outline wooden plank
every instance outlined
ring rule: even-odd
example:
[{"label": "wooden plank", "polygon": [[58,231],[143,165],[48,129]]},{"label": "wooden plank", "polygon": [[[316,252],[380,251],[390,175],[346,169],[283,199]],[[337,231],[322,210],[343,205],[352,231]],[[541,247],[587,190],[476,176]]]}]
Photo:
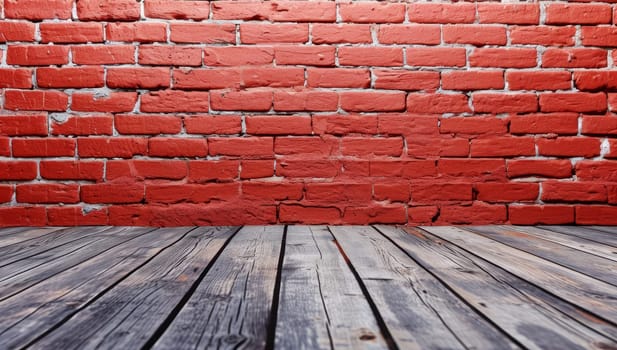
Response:
[{"label": "wooden plank", "polygon": [[29,258],[39,254],[44,253],[54,248],[66,245],[82,240],[91,235],[108,232],[115,229],[110,227],[74,227],[51,232],[42,236],[0,248],[0,267],[8,265],[17,261]]},{"label": "wooden plank", "polygon": [[123,228],[119,227],[108,229],[104,235],[92,235],[66,245],[54,248],[27,259],[17,261],[9,265],[0,268],[0,301],[12,296],[44,280],[73,267],[102,253],[109,249],[154,229],[155,228]]},{"label": "wooden plank", "polygon": [[177,316],[154,345],[154,349],[215,349],[222,348],[265,349],[270,325],[277,271],[284,233],[284,226],[246,226],[240,231],[223,251]]},{"label": "wooden plank", "polygon": [[358,275],[380,313],[385,325],[398,347],[402,349],[465,349],[469,348],[494,349],[517,348],[504,334],[484,319],[436,279],[373,228],[364,226],[332,226],[330,229]]},{"label": "wooden plank", "polygon": [[181,301],[229,239],[236,232],[237,228],[204,227],[193,230],[174,245],[165,250],[150,261],[79,312],[52,332],[31,346],[36,349],[92,349],[96,348],[119,349],[137,349],[145,345]]},{"label": "wooden plank", "polygon": [[32,229],[32,227],[4,227],[0,228],[0,236],[22,232],[24,232],[30,229]]},{"label": "wooden plank", "polygon": [[190,228],[167,228],[152,231],[118,245],[95,257],[56,275],[0,303],[0,343],[9,348],[22,348],[76,313],[149,260],[171,245],[180,240],[189,232]]},{"label": "wooden plank", "polygon": [[421,227],[425,230],[472,253],[537,286],[614,324],[617,323],[617,288],[609,284],[597,280],[575,271],[563,267],[528,253],[523,252],[477,234],[454,227]]},{"label": "wooden plank", "polygon": [[507,231],[511,234],[516,235],[517,233],[521,233],[541,239],[553,242],[610,260],[617,261],[617,249],[613,247],[587,240],[576,236],[559,233],[548,230],[538,228],[531,226],[507,226],[496,226],[502,230]]},{"label": "wooden plank", "polygon": [[617,235],[607,232],[592,229],[588,227],[576,226],[537,226],[540,228],[552,231],[575,236],[596,242],[614,247],[617,247]]},{"label": "wooden plank", "polygon": [[0,247],[3,247],[18,243],[39,237],[47,234],[52,232],[64,229],[63,227],[50,227],[36,228],[30,227],[28,228],[10,228],[13,229],[10,233],[0,236]]},{"label": "wooden plank", "polygon": [[[430,271],[468,303],[528,349],[545,349],[549,348],[568,349],[605,349],[617,339],[617,328],[588,314],[580,315],[569,307],[564,307],[564,302],[520,279],[448,243],[415,228],[404,228],[408,232],[389,226],[381,226],[377,228],[426,269]],[[614,337],[609,339],[611,332]],[[608,334],[604,336],[597,332]]]},{"label": "wooden plank", "polygon": [[604,282],[617,286],[617,262],[599,257],[585,252],[522,233],[513,231],[509,228],[503,229],[493,226],[477,226],[475,227],[466,227],[465,229],[479,234],[502,243],[506,245],[537,256]]},{"label": "wooden plank", "polygon": [[617,235],[617,226],[589,226],[589,228],[600,231],[607,232],[612,234]]},{"label": "wooden plank", "polygon": [[284,349],[388,349],[388,345],[382,335],[372,310],[352,272],[340,253],[329,230],[324,226],[289,226],[286,238],[285,255],[281,275],[281,281],[275,342],[275,348]]}]

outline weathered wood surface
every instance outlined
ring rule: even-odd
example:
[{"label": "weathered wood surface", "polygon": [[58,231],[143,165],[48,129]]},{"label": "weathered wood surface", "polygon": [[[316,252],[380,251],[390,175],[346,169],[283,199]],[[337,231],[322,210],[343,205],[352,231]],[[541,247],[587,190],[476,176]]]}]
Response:
[{"label": "weathered wood surface", "polygon": [[275,348],[282,349],[388,349],[388,345],[382,335],[377,321],[362,291],[361,287],[339,251],[332,235],[326,227],[293,226],[288,228],[286,239],[285,254],[282,270],[278,316],[276,331]]},{"label": "weathered wood surface", "polygon": [[517,276],[543,288],[553,294],[571,302],[588,311],[617,325],[617,288],[607,283],[592,278],[564,267],[482,236],[459,228],[449,227],[423,227],[423,229],[472,253],[492,263]]},{"label": "weathered wood surface", "polygon": [[284,226],[247,226],[241,229],[218,258],[177,316],[154,346],[155,349],[265,349],[269,329],[275,325],[270,324],[276,277],[283,240]]},{"label": "weathered wood surface", "polygon": [[49,278],[38,284],[0,303],[0,343],[9,348],[20,348],[35,340],[78,312],[92,301],[104,294],[107,290],[141,267],[156,255],[181,239],[189,232],[188,228],[181,232],[177,229],[160,229],[146,233],[126,242],[122,245],[114,247],[95,257]]},{"label": "weathered wood surface", "polygon": [[[232,228],[197,228],[188,233],[183,239],[161,253],[144,266],[116,285],[110,290],[64,323],[53,333],[41,339],[31,347],[37,349],[93,349],[97,348],[118,349],[137,349],[146,344],[200,276],[236,229]],[[180,235],[182,229],[177,229]]]},{"label": "weathered wood surface", "polygon": [[12,227],[14,228],[5,228],[4,234],[0,235],[0,247],[3,247],[32,239],[49,234],[49,233],[64,229],[61,227],[33,228],[32,227],[26,228]]},{"label": "weathered wood surface", "polygon": [[617,234],[603,230],[594,229],[590,227],[570,226],[539,226],[540,228],[545,229],[564,234],[571,235],[614,247],[617,247]]},{"label": "weathered wood surface", "polygon": [[617,287],[617,262],[584,252],[577,250],[573,248],[510,230],[492,226],[490,227],[468,227],[464,228],[509,246],[534,255],[584,274]]},{"label": "weathered wood surface", "polygon": [[459,299],[437,280],[374,229],[370,227],[350,227],[334,226],[330,229],[367,289],[368,293],[382,315],[385,324],[397,345],[403,349],[443,348],[458,349],[476,348],[481,349],[496,349],[517,348],[504,335]]},{"label": "weathered wood surface", "polygon": [[589,228],[596,230],[597,230],[610,233],[617,235],[617,226],[589,226]]},{"label": "weathered wood surface", "polygon": [[478,312],[482,314],[528,349],[545,349],[549,348],[572,349],[604,349],[617,338],[611,339],[590,328],[593,323],[600,332],[608,329],[605,322],[596,319],[589,314],[574,318],[568,313],[558,308],[563,304],[544,291],[478,258],[466,253],[458,247],[443,241],[419,229],[413,228],[399,229],[387,226],[381,226],[377,228],[423,266],[437,277],[474,308]]}]

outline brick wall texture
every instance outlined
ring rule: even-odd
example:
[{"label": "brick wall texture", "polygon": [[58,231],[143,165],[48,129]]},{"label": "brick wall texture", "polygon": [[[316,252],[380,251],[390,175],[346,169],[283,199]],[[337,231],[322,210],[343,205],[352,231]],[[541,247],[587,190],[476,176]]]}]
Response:
[{"label": "brick wall texture", "polygon": [[406,1],[402,2],[342,1],[12,0],[3,0],[0,23],[0,225],[206,225],[300,223],[357,224],[380,223],[421,224],[617,224],[617,22],[617,1]]}]

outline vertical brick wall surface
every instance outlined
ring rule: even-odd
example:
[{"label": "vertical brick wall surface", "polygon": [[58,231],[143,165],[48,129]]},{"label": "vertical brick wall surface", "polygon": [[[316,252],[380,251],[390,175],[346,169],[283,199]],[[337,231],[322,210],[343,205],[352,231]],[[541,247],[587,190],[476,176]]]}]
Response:
[{"label": "vertical brick wall surface", "polygon": [[413,224],[617,224],[617,56],[617,1],[402,1],[398,2],[346,1],[14,0],[3,0],[0,23],[0,225],[158,225],[312,223],[347,224],[388,223]]}]

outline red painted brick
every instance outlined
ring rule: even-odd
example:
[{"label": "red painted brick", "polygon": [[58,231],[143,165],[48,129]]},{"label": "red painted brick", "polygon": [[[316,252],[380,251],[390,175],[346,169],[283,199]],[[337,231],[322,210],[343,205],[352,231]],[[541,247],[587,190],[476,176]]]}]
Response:
[{"label": "red painted brick", "polygon": [[167,90],[149,92],[141,96],[141,106],[140,110],[143,112],[152,112],[156,113],[161,112],[209,112],[209,96],[208,92],[190,92]]},{"label": "red painted brick", "polygon": [[577,93],[546,93],[540,94],[539,98],[540,110],[543,112],[602,112],[607,110],[607,96],[603,93],[587,93],[579,92]]},{"label": "red painted brick", "polygon": [[218,47],[212,46],[204,48],[204,63],[209,66],[232,66],[255,65],[263,65],[273,63],[274,51],[272,47],[260,46],[226,46]]},{"label": "red painted brick", "polygon": [[154,179],[180,180],[186,177],[188,173],[187,162],[182,160],[109,160],[106,164],[106,180],[115,180],[129,182],[136,180]]},{"label": "red painted brick", "polygon": [[133,0],[79,0],[77,3],[77,16],[80,20],[105,21],[127,21],[138,20],[140,16],[140,3]]},{"label": "red painted brick", "polygon": [[429,182],[425,183],[411,183],[411,199],[413,204],[429,203],[448,202],[452,201],[461,202],[472,201],[472,185],[468,183],[440,183]]},{"label": "red painted brick", "polygon": [[554,139],[546,139],[542,138],[537,140],[537,143],[539,155],[547,156],[568,157],[587,157],[587,158],[596,156],[600,154],[600,140],[595,138],[587,137],[561,137]]},{"label": "red painted brick", "polygon": [[437,174],[436,170],[435,161],[429,160],[411,160],[399,161],[393,160],[379,161],[375,160],[370,162],[370,175],[378,177],[396,177],[408,179],[427,178],[433,178]]},{"label": "red painted brick", "polygon": [[242,121],[240,116],[228,115],[197,115],[195,116],[188,116],[184,118],[184,126],[187,133],[192,134],[240,134],[242,126]]},{"label": "red painted brick", "polygon": [[74,135],[78,136],[101,135],[112,135],[113,131],[113,116],[104,114],[99,115],[94,115],[90,116],[80,115],[75,115],[67,116],[66,119],[60,119],[56,120],[52,118],[50,127],[52,135]]},{"label": "red painted brick", "polygon": [[352,43],[360,44],[363,43],[372,43],[371,26],[367,24],[314,24],[311,29],[312,42],[315,44],[329,44]]},{"label": "red painted brick", "polygon": [[510,90],[567,90],[571,88],[572,84],[572,73],[565,71],[506,71],[506,79]]},{"label": "red painted brick", "polygon": [[108,41],[131,42],[140,42],[144,43],[153,42],[163,42],[167,41],[167,24],[160,22],[137,22],[127,23],[117,22],[115,23],[108,23],[106,27],[106,38]]},{"label": "red painted brick", "polygon": [[240,25],[240,41],[244,44],[275,43],[304,43],[308,41],[309,37],[309,27],[305,24],[273,24],[251,23],[244,23]]},{"label": "red painted brick", "polygon": [[545,24],[596,24],[611,23],[612,14],[611,13],[611,8],[609,4],[579,4],[557,3],[547,4]]},{"label": "red painted brick", "polygon": [[178,157],[203,157],[207,156],[208,152],[207,142],[206,139],[200,138],[188,138],[157,137],[149,139],[148,146],[148,154],[153,157],[167,157],[171,158]]},{"label": "red painted brick", "polygon": [[243,179],[247,179],[266,178],[274,176],[274,160],[245,160],[241,162],[241,168],[240,177]]},{"label": "red painted brick", "polygon": [[378,35],[378,39],[381,44],[415,44],[436,45],[441,42],[441,29],[439,25],[433,24],[417,24],[413,25],[383,25],[379,26]]},{"label": "red painted brick", "polygon": [[438,72],[419,71],[395,70],[376,69],[372,71],[375,80],[374,87],[378,89],[417,90],[436,90],[439,86],[440,77]]},{"label": "red painted brick", "polygon": [[98,43],[103,42],[103,25],[100,23],[85,23],[75,22],[73,23],[41,23],[39,27],[40,29],[41,42],[46,43],[52,42],[55,43]]},{"label": "red painted brick", "polygon": [[340,107],[344,110],[352,112],[366,112],[389,111],[403,111],[406,105],[405,98],[405,94],[401,92],[340,92]]},{"label": "red painted brick", "polygon": [[617,225],[617,208],[613,206],[575,206],[576,214],[576,224],[581,225]]},{"label": "red painted brick", "polygon": [[602,49],[584,48],[577,48],[573,49],[547,49],[542,56],[542,68],[601,68],[607,66],[607,55],[606,51]]},{"label": "red painted brick", "polygon": [[508,120],[494,117],[453,117],[449,118],[441,118],[440,123],[440,133],[448,133],[468,135],[483,134],[493,134],[500,135],[505,134],[508,130]]},{"label": "red painted brick", "polygon": [[56,180],[82,180],[99,181],[103,179],[104,162],[95,161],[61,161],[52,160],[48,161],[41,161],[40,166],[41,177],[45,179]]},{"label": "red painted brick", "polygon": [[551,182],[542,182],[542,194],[541,199],[545,202],[607,202],[607,189],[605,185],[592,183],[580,182],[563,182],[551,181]]},{"label": "red painted brick", "polygon": [[106,94],[89,93],[84,92],[82,93],[74,93],[72,97],[72,103],[71,107],[73,111],[94,112],[129,112],[133,110],[137,100],[137,94],[133,92],[113,92]]},{"label": "red painted brick", "polygon": [[574,207],[559,205],[511,205],[508,209],[510,223],[517,225],[560,224],[570,224],[574,222]]},{"label": "red painted brick", "polygon": [[298,47],[294,46],[277,46],[274,50],[275,58],[277,65],[299,65],[322,66],[333,66],[335,62],[335,47],[331,46],[302,46]]},{"label": "red painted brick", "polygon": [[482,183],[473,185],[477,194],[477,200],[492,203],[525,202],[533,202],[538,198],[539,190],[539,185],[536,183]]},{"label": "red painted brick", "polygon": [[48,132],[47,116],[44,114],[16,114],[14,115],[4,115],[0,117],[0,135],[13,136],[46,136]]},{"label": "red painted brick", "polygon": [[189,161],[188,168],[189,166],[189,181],[194,182],[225,181],[230,181],[237,178],[239,173],[239,161],[231,160],[211,161],[197,160],[195,161]]},{"label": "red painted brick", "polygon": [[543,159],[539,160],[529,159],[513,159],[511,160],[507,160],[507,172],[509,178],[527,177],[531,176],[553,178],[568,178],[572,176],[572,163],[568,160],[557,160]]},{"label": "red painted brick", "polygon": [[21,184],[16,186],[16,200],[20,203],[46,204],[53,203],[59,203],[70,204],[79,202],[79,185],[75,184]]},{"label": "red painted brick", "polygon": [[467,206],[458,205],[446,206],[441,206],[438,222],[444,222],[456,224],[467,224],[474,223],[478,224],[499,223],[504,223],[507,219],[507,209],[505,205],[496,205],[479,202],[475,202],[471,205]]},{"label": "red painted brick", "polygon": [[86,46],[73,46],[71,50],[73,62],[77,64],[92,65],[106,64],[110,65],[119,64],[131,64],[135,63],[135,47],[131,45],[88,45]]},{"label": "red painted brick", "polygon": [[346,69],[334,68],[307,68],[307,83],[309,87],[336,88],[365,88],[369,87],[371,81],[369,69],[354,69],[350,68]]},{"label": "red painted brick", "polygon": [[294,111],[314,111],[318,112],[331,111],[336,111],[339,106],[339,95],[335,92],[330,91],[308,90],[290,90],[286,91],[278,91],[274,92],[273,100],[274,110],[287,112]]},{"label": "red painted brick", "polygon": [[339,11],[341,18],[344,22],[371,23],[391,23],[402,22],[405,18],[405,4],[401,3],[391,3],[371,1],[369,2],[359,2],[341,3],[339,6]]},{"label": "red painted brick", "polygon": [[310,116],[276,116],[264,115],[262,116],[247,116],[245,120],[246,122],[246,131],[248,134],[261,135],[302,135],[311,134],[312,131],[311,120]]},{"label": "red painted brick", "polygon": [[469,62],[472,67],[491,67],[514,68],[526,68],[535,67],[537,64],[537,54],[536,49],[522,48],[478,48],[473,50],[469,57]]},{"label": "red painted brick", "polygon": [[114,118],[115,129],[121,134],[151,135],[162,134],[175,134],[181,132],[182,121],[179,117],[171,115],[158,115],[136,114],[117,114]]},{"label": "red painted brick", "polygon": [[69,47],[65,46],[51,45],[43,45],[39,46],[31,45],[12,45],[8,47],[6,58],[6,62],[11,65],[36,66],[58,65],[67,64],[68,60]]},{"label": "red painted brick", "polygon": [[283,223],[296,223],[300,222],[310,224],[339,223],[340,221],[341,213],[339,209],[334,207],[314,207],[292,204],[284,204],[280,206],[279,213],[279,220]]},{"label": "red painted brick", "polygon": [[458,2],[460,3],[411,3],[408,7],[408,17],[411,22],[428,23],[470,23],[474,22],[476,15],[476,11],[475,4]]},{"label": "red painted brick", "polygon": [[4,97],[5,98],[4,105],[5,109],[20,111],[66,111],[68,104],[68,97],[64,92],[51,90],[5,90]]},{"label": "red painted brick", "polygon": [[610,116],[582,116],[582,128],[581,132],[584,134],[595,135],[617,135],[617,118],[614,116],[608,115]]},{"label": "red painted brick", "polygon": [[488,45],[503,45],[507,43],[506,32],[506,27],[502,25],[464,25],[447,25],[442,27],[444,43],[470,44],[479,46]]},{"label": "red painted brick", "polygon": [[441,85],[443,89],[452,90],[474,90],[497,89],[503,89],[505,85],[504,80],[504,73],[500,70],[472,70],[470,71],[445,71],[441,73]]},{"label": "red painted brick", "polygon": [[46,138],[42,139],[12,139],[12,153],[14,157],[52,157],[75,156],[75,145],[76,143],[74,139],[62,138]]},{"label": "red painted brick", "polygon": [[343,217],[343,221],[347,224],[367,225],[375,223],[394,224],[405,224],[407,221],[405,206],[394,204],[381,204],[377,205],[371,205],[363,207],[346,207]]},{"label": "red painted brick", "polygon": [[0,161],[0,180],[7,181],[34,180],[37,176],[37,163],[28,161],[4,161]]},{"label": "red painted brick", "polygon": [[106,81],[109,88],[133,89],[155,89],[170,87],[170,70],[164,67],[156,68],[117,68],[111,67],[107,69]]},{"label": "red painted brick", "polygon": [[509,30],[510,39],[512,44],[544,45],[549,46],[573,46],[576,33],[576,28],[572,26],[511,26]]},{"label": "red painted brick", "polygon": [[144,0],[144,15],[150,18],[173,19],[186,19],[203,20],[208,18],[210,11],[209,3],[202,1],[189,1],[187,0],[170,2],[166,0]]},{"label": "red painted brick", "polygon": [[247,199],[268,200],[299,200],[302,198],[304,185],[301,183],[285,183],[258,181],[242,182],[242,193]]},{"label": "red painted brick", "polygon": [[0,208],[0,226],[45,226],[47,222],[46,217],[46,209],[40,205],[35,207],[6,207]]},{"label": "red painted brick", "polygon": [[461,67],[466,65],[466,52],[465,48],[455,48],[437,47],[433,48],[423,47],[411,47],[406,49],[407,64],[411,66],[426,66]]},{"label": "red painted brick", "polygon": [[17,1],[5,1],[4,10],[4,14],[6,18],[26,19],[31,20],[56,19],[71,19],[72,1],[70,0],[19,0]]},{"label": "red painted brick", "polygon": [[98,203],[105,204],[109,203],[113,204],[138,203],[144,199],[144,185],[139,183],[130,184],[116,183],[103,183],[99,184],[81,185],[81,201],[88,203]]},{"label": "red painted brick", "polygon": [[24,21],[2,21],[0,24],[0,42],[15,41],[32,42],[35,38],[35,24],[30,22]]},{"label": "red painted brick", "polygon": [[193,46],[154,45],[143,45],[139,47],[139,52],[138,63],[145,65],[161,65],[166,66],[171,65],[194,66],[200,66],[202,62],[202,52],[201,48]]},{"label": "red painted brick", "polygon": [[530,137],[492,137],[490,138],[479,138],[471,140],[471,144],[470,153],[471,157],[505,157],[528,156],[533,156],[536,154],[535,145],[535,140]]},{"label": "red painted brick", "polygon": [[32,78],[33,70],[24,68],[19,68],[15,69],[9,68],[2,68],[0,71],[0,88],[15,88],[28,89],[32,87]]},{"label": "red painted brick", "polygon": [[548,114],[534,114],[528,115],[512,116],[510,123],[510,132],[513,134],[548,134],[552,133],[568,135],[575,135],[578,131],[578,114],[572,113],[552,113]]},{"label": "red painted brick", "polygon": [[217,155],[254,157],[273,156],[273,139],[270,137],[256,137],[234,138],[217,138],[213,137],[208,139],[208,143],[210,155],[216,156]]},{"label": "red painted brick", "polygon": [[480,23],[492,23],[515,24],[538,24],[540,19],[540,8],[539,4],[511,3],[513,4],[485,3],[478,3],[478,8],[477,8],[479,20]]},{"label": "red painted brick", "polygon": [[338,48],[338,57],[340,65],[349,66],[402,66],[403,62],[403,53],[402,48],[398,48],[382,47],[378,48],[360,47],[345,47],[347,46]]},{"label": "red painted brick", "polygon": [[37,68],[36,75],[38,87],[45,88],[92,88],[104,86],[104,69],[101,67],[88,67],[68,68]]},{"label": "red painted brick", "polygon": [[90,210],[86,210],[80,206],[64,206],[62,207],[48,207],[47,212],[48,224],[54,226],[86,226],[107,225],[108,223],[107,209],[105,208]]},{"label": "red painted brick", "polygon": [[171,33],[170,40],[177,43],[195,43],[218,44],[235,44],[236,40],[235,29],[235,24],[192,23],[190,22],[172,22],[170,25],[170,29]]},{"label": "red painted brick", "polygon": [[387,138],[375,138],[353,137],[346,137],[342,139],[341,149],[342,155],[355,156],[365,156],[369,155],[384,156],[401,156],[403,149],[403,142],[402,138],[395,137]]},{"label": "red painted brick", "polygon": [[143,138],[113,137],[87,137],[85,138],[78,138],[78,142],[79,156],[87,158],[131,158],[135,155],[147,155],[147,139]]},{"label": "red painted brick", "polygon": [[538,104],[536,95],[531,93],[504,94],[492,93],[478,93],[472,93],[472,99],[473,107],[475,112],[501,113],[514,112],[512,113],[536,112],[538,109]]},{"label": "red painted brick", "polygon": [[407,111],[417,113],[462,113],[471,111],[468,102],[468,97],[463,94],[441,94],[419,93],[409,93],[407,99]]}]

